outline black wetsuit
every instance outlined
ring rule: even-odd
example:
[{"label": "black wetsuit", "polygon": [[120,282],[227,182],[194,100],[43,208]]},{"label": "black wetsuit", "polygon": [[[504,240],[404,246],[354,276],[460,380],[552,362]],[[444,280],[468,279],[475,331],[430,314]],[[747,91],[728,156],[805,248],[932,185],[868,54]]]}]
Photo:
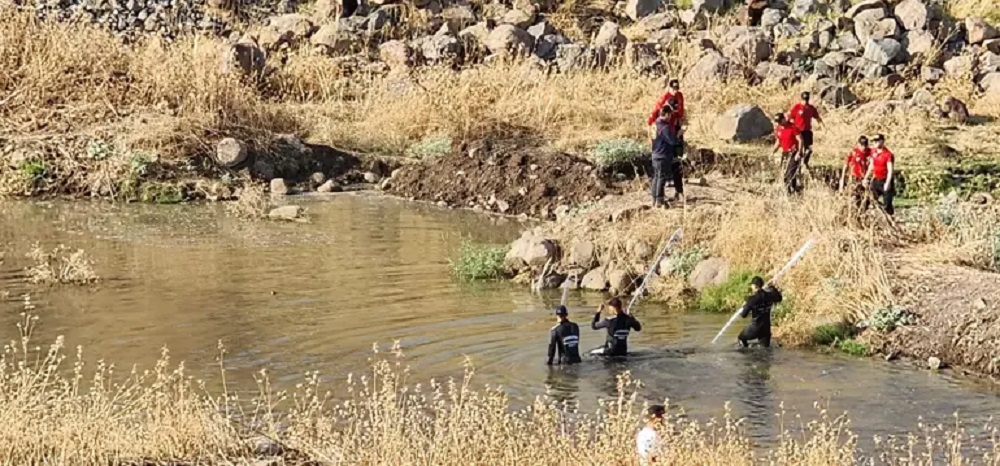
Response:
[{"label": "black wetsuit", "polygon": [[600,313],[595,313],[592,323],[593,330],[606,329],[608,334],[603,353],[604,356],[625,356],[628,352],[627,340],[631,330],[641,331],[641,325],[639,321],[630,315],[619,314],[618,316],[608,319],[600,320]]},{"label": "black wetsuit", "polygon": [[552,365],[558,351],[558,357],[557,364],[573,364],[582,362],[579,352],[579,343],[580,331],[578,325],[572,322],[565,320],[551,329],[551,335],[548,350],[548,355],[547,364]]},{"label": "black wetsuit", "polygon": [[751,322],[738,336],[741,347],[747,347],[749,340],[757,339],[763,347],[770,347],[771,333],[771,310],[773,305],[782,301],[782,294],[775,288],[770,287],[759,290],[748,298],[744,305],[741,317],[753,316]]}]

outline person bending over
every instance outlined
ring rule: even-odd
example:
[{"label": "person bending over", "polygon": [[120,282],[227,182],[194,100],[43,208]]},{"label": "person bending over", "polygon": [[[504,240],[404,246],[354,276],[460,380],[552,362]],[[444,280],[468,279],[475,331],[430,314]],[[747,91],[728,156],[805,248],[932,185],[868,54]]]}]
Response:
[{"label": "person bending over", "polygon": [[747,348],[750,340],[758,340],[761,346],[770,348],[771,334],[771,310],[773,305],[782,301],[782,296],[779,290],[771,286],[765,287],[762,277],[756,276],[752,278],[750,286],[751,294],[744,304],[741,318],[751,317],[751,323],[739,333],[738,339],[740,347]]}]

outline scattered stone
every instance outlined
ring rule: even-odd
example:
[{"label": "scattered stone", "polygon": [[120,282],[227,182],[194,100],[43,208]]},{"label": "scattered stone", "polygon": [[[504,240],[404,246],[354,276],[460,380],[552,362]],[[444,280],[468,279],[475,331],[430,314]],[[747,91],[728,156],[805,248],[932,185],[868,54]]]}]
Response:
[{"label": "scattered stone", "polygon": [[596,257],[596,251],[593,243],[589,241],[581,241],[573,244],[570,249],[569,260],[569,264],[571,265],[589,269],[595,263]]},{"label": "scattered stone", "polygon": [[366,183],[377,183],[381,180],[381,176],[373,172],[368,171],[364,173],[363,177]]},{"label": "scattered stone", "polygon": [[834,83],[826,86],[821,89],[818,95],[823,102],[832,107],[839,107],[852,105],[858,102],[858,97],[852,92],[847,84],[841,83]]},{"label": "scattered stone", "polygon": [[390,40],[379,45],[379,56],[380,60],[389,65],[390,68],[394,69],[409,68],[412,64],[412,50],[409,45],[402,41],[396,40]]},{"label": "scattered stone", "polygon": [[766,81],[785,82],[791,82],[795,77],[795,72],[793,67],[765,61],[757,65],[755,72],[760,78]]},{"label": "scattered stone", "polygon": [[709,258],[698,263],[691,272],[688,278],[689,285],[697,291],[701,291],[709,286],[722,284],[728,279],[730,268],[729,264],[724,259],[718,258]]},{"label": "scattered stone", "polygon": [[846,31],[837,37],[836,44],[840,51],[854,53],[861,51],[862,46],[860,41],[854,33],[850,31]]},{"label": "scattered stone", "polygon": [[336,192],[340,190],[333,180],[327,180],[318,187],[317,188],[317,192],[322,193],[327,193]]},{"label": "scattered stone", "polygon": [[634,21],[636,21],[654,14],[659,8],[661,4],[661,0],[626,0],[625,11],[626,15]]},{"label": "scattered stone", "polygon": [[772,52],[772,44],[769,37],[762,31],[756,29],[733,27],[726,35],[723,39],[723,53],[726,57],[735,62],[742,63],[749,61],[746,65],[751,66],[755,66],[759,63],[769,59]]},{"label": "scattered stone", "polygon": [[933,34],[926,31],[910,31],[905,35],[906,51],[912,57],[918,56],[923,57],[927,57],[936,52],[935,40]]},{"label": "scattered stone", "polygon": [[526,268],[538,268],[543,267],[548,260],[555,257],[558,249],[553,241],[548,240],[527,230],[519,239],[512,243],[511,248],[505,256],[505,266],[510,270],[518,272]]},{"label": "scattered stone", "polygon": [[925,82],[930,84],[934,84],[942,80],[946,74],[943,69],[927,66],[921,67],[921,79]]},{"label": "scattered stone", "polygon": [[275,178],[270,181],[270,190],[271,194],[276,195],[286,195],[290,192],[290,188],[286,182],[283,178]]},{"label": "scattered stone", "polygon": [[503,213],[507,213],[505,212],[509,211],[510,207],[509,203],[503,200],[497,200],[495,205],[498,212]]},{"label": "scattered stone", "polygon": [[600,47],[610,49],[617,49],[622,48],[626,45],[627,41],[626,37],[621,33],[619,25],[610,21],[605,21],[598,32],[592,44],[595,47]]},{"label": "scattered stone", "polygon": [[975,66],[975,61],[974,57],[967,55],[961,55],[952,58],[944,62],[943,66],[947,75],[954,77],[967,77],[971,75]]},{"label": "scattered stone", "polygon": [[284,453],[284,449],[281,444],[265,436],[257,436],[248,440],[247,442],[255,455],[262,456],[279,456]]},{"label": "scattered stone", "polygon": [[774,129],[771,121],[760,107],[754,105],[744,104],[732,108],[718,117],[715,122],[714,127],[715,133],[720,139],[739,142],[745,142],[771,135]]},{"label": "scattered stone", "polygon": [[970,18],[965,19],[965,26],[967,35],[967,39],[970,44],[981,44],[987,40],[1000,38],[1000,32],[995,28],[980,18]]},{"label": "scattered stone", "polygon": [[310,43],[324,51],[327,54],[332,56],[345,55],[355,49],[359,42],[358,36],[352,31],[345,27],[345,23],[342,19],[341,21],[324,25],[311,37]]},{"label": "scattered stone", "polygon": [[692,0],[692,11],[710,13],[717,13],[727,6],[727,2],[723,0]]},{"label": "scattered stone", "polygon": [[243,142],[233,138],[223,138],[217,145],[215,155],[215,162],[220,166],[230,169],[234,168],[246,161],[248,154],[247,147]]},{"label": "scattered stone", "polygon": [[516,8],[509,11],[505,14],[502,20],[503,23],[512,25],[520,29],[524,29],[531,25],[535,22],[537,11],[536,7],[532,5],[525,8]]},{"label": "scattered stone", "polygon": [[978,73],[987,73],[1000,71],[1000,55],[989,51],[986,51],[979,55],[978,59],[977,68]]},{"label": "scattered stone", "polygon": [[635,286],[635,277],[630,272],[623,270],[612,270],[607,275],[609,292],[614,295],[623,295],[632,291]]},{"label": "scattered stone", "polygon": [[783,10],[771,8],[767,8],[763,13],[761,20],[761,26],[770,29],[782,23],[786,16]]},{"label": "scattered stone", "polygon": [[869,61],[884,66],[899,64],[905,62],[906,58],[905,52],[902,46],[896,39],[889,38],[874,40],[876,39],[868,40],[863,57]]},{"label": "scattered stone", "polygon": [[442,34],[440,33],[433,36],[425,38],[421,42],[421,52],[424,58],[432,62],[455,60],[461,52],[462,48],[461,44],[458,39],[449,34]]},{"label": "scattered stone", "polygon": [[605,291],[608,287],[608,281],[602,268],[597,268],[586,273],[581,280],[580,287],[586,290],[597,291]]},{"label": "scattered stone", "polygon": [[937,357],[928,357],[927,364],[929,369],[935,371],[939,370],[943,368],[943,364],[941,360]]},{"label": "scattered stone", "polygon": [[679,20],[675,12],[669,12],[659,13],[646,16],[639,21],[638,26],[640,28],[648,34],[651,34],[665,30],[676,26]]},{"label": "scattered stone", "polygon": [[225,73],[239,72],[242,76],[249,77],[260,77],[264,70],[266,61],[266,53],[253,43],[241,43],[232,44],[224,56],[222,64],[222,68]]},{"label": "scattered stone", "polygon": [[288,205],[282,206],[270,210],[268,217],[273,220],[284,220],[291,221],[298,220],[302,218],[303,209],[299,206],[293,205]]},{"label": "scattered stone", "polygon": [[646,242],[632,238],[627,245],[627,250],[636,258],[642,260],[649,260],[654,252],[652,247]]},{"label": "scattered stone", "polygon": [[970,116],[966,104],[954,97],[948,96],[941,101],[939,108],[942,114],[951,121],[958,124],[963,124],[967,122]]},{"label": "scattered stone", "polygon": [[719,80],[727,71],[729,67],[729,60],[715,50],[708,50],[702,56],[688,72],[686,76],[687,80],[697,82],[707,82]]},{"label": "scattered stone", "polygon": [[887,7],[883,0],[861,0],[853,5],[845,12],[844,17],[856,20],[859,13],[875,9],[876,10],[881,10],[885,14]]},{"label": "scattered stone", "polygon": [[[982,311],[987,310],[988,306],[985,300],[981,298],[976,298],[973,302],[972,307],[977,310]],[[977,197],[976,195],[984,195],[984,201],[993,199],[989,193],[982,192],[972,196]],[[984,204],[987,202],[977,202],[976,203]]]},{"label": "scattered stone", "polygon": [[931,26],[931,22],[940,19],[940,11],[924,0],[903,0],[894,8],[895,17],[899,19],[904,29],[908,31],[925,31]]},{"label": "scattered stone", "polygon": [[542,21],[538,23],[530,26],[526,29],[526,32],[537,40],[545,36],[555,34],[556,32],[549,22],[545,21]]},{"label": "scattered stone", "polygon": [[440,15],[450,30],[459,31],[476,23],[477,19],[475,14],[471,6],[463,4],[455,4],[444,9]]},{"label": "scattered stone", "polygon": [[873,38],[875,31],[881,21],[886,18],[885,10],[880,8],[875,8],[862,11],[858,15],[854,17],[854,32],[861,44],[866,44],[869,40]]},{"label": "scattered stone", "polygon": [[984,92],[992,94],[1000,94],[1000,72],[995,72],[993,73],[988,73],[980,79],[978,83],[980,87]]},{"label": "scattered stone", "polygon": [[485,46],[494,54],[502,55],[511,54],[522,55],[530,53],[533,49],[533,37],[524,30],[508,24],[503,24],[498,26],[490,32],[485,42]]}]

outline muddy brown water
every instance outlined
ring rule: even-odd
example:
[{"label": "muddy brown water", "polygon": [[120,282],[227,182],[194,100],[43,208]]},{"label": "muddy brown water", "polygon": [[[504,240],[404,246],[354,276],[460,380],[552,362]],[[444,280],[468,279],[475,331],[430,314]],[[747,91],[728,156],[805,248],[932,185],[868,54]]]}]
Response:
[{"label": "muddy brown water", "polygon": [[[728,401],[736,417],[745,417],[749,434],[762,443],[775,439],[782,402],[791,425],[816,417],[814,403],[819,402],[835,414],[849,412],[853,429],[864,438],[915,431],[920,421],[949,424],[956,412],[974,428],[1000,409],[1000,397],[987,386],[872,360],[781,349],[765,352],[738,353],[731,344],[738,327],[718,346],[708,344],[727,316],[672,313],[664,304],[639,303],[636,313],[645,328],[630,339],[635,358],[622,364],[588,359],[576,368],[550,369],[544,363],[551,309],[560,298],[557,290],[540,297],[506,283],[475,285],[458,283],[449,276],[447,261],[463,237],[502,244],[517,236],[523,224],[368,195],[344,194],[294,199],[309,209],[311,224],[245,223],[226,217],[221,206],[116,206],[100,203],[7,202],[0,205],[0,239],[8,256],[0,271],[0,285],[12,298],[0,304],[0,338],[15,339],[21,294],[32,290],[41,318],[35,341],[44,343],[64,334],[70,348],[81,344],[89,358],[102,357],[121,366],[152,366],[164,346],[198,376],[215,377],[218,340],[228,348],[229,377],[246,389],[253,387],[252,374],[266,367],[278,388],[292,388],[305,371],[317,371],[333,383],[364,369],[374,342],[400,341],[416,380],[460,375],[466,356],[475,367],[477,384],[502,385],[518,404],[546,394],[591,413],[598,398],[614,393],[617,375],[627,370],[644,382],[643,397],[669,400],[695,418],[721,416]],[[42,291],[23,284],[24,254],[35,240],[48,247],[63,244],[89,252],[103,281],[96,289],[58,288]],[[602,296],[575,292],[570,295],[571,318],[582,325],[585,348],[600,346],[604,334],[589,330],[589,317]]]}]

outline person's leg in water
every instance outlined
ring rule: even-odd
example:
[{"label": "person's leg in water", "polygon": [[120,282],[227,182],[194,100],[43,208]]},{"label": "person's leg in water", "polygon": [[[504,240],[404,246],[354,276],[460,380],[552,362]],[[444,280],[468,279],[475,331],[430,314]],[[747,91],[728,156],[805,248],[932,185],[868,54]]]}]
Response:
[{"label": "person's leg in water", "polygon": [[669,161],[665,159],[658,159],[654,158],[652,161],[653,173],[653,177],[651,181],[651,192],[653,199],[653,203],[654,207],[658,207],[664,205],[664,188],[666,183],[668,166]]},{"label": "person's leg in water", "polygon": [[771,340],[771,333],[770,328],[766,328],[761,331],[758,336],[758,340],[761,346],[765,348],[770,348]]},{"label": "person's leg in water", "polygon": [[754,330],[752,324],[746,327],[742,330],[738,336],[738,340],[740,348],[749,348],[749,341],[758,338]]}]

